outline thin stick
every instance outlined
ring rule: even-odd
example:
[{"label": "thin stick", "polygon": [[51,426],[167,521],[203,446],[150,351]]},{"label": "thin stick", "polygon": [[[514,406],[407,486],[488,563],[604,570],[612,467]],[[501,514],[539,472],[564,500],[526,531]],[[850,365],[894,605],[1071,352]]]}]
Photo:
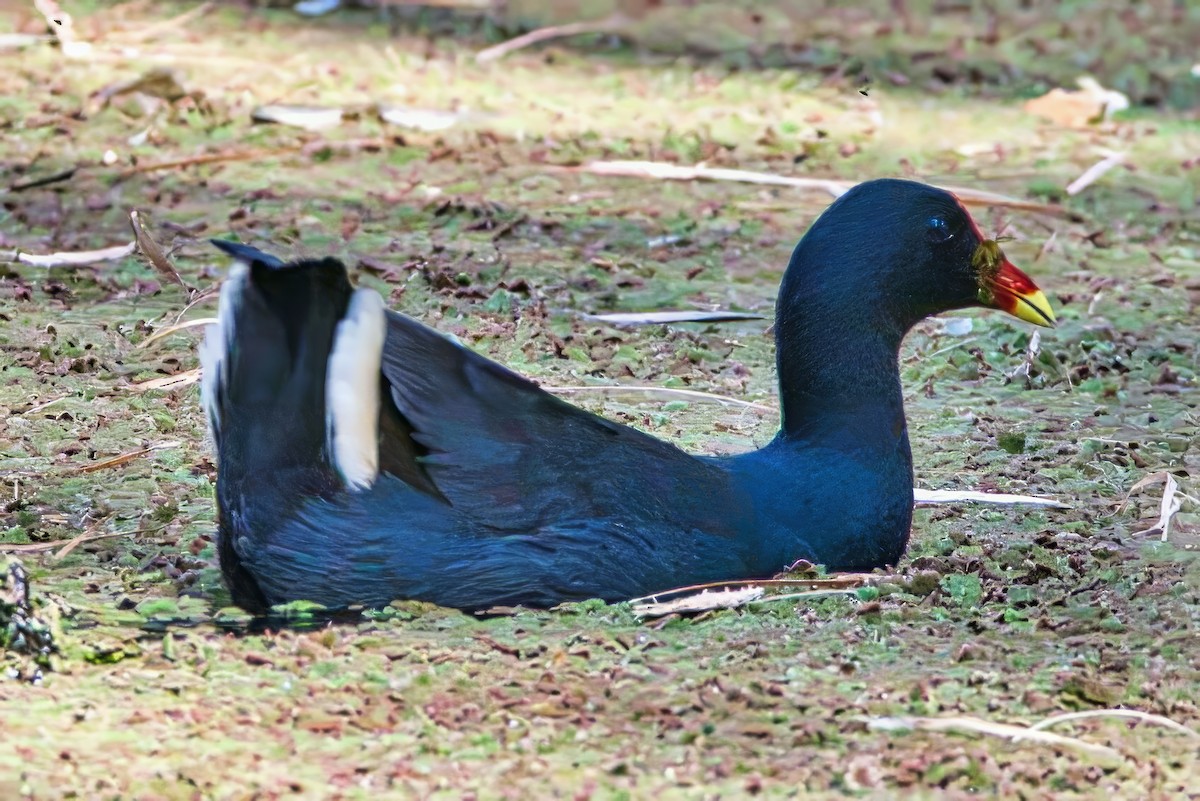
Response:
[{"label": "thin stick", "polygon": [[[219,286],[211,286],[203,290],[196,290],[192,298],[186,306],[176,315],[175,324],[178,324],[186,313],[196,306],[206,301],[219,297]],[[206,318],[208,319],[215,320],[215,318]]]},{"label": "thin stick", "polygon": [[1163,475],[1165,484],[1160,505],[1160,517],[1156,524],[1145,530],[1138,532],[1133,536],[1144,536],[1156,534],[1160,534],[1160,541],[1167,542],[1171,523],[1174,517],[1182,509],[1182,501],[1176,497],[1178,490],[1178,483],[1174,476],[1164,471]]},{"label": "thin stick", "polygon": [[972,336],[961,340],[951,345],[939,349],[926,355],[916,354],[914,360],[918,361],[924,359],[929,359],[957,349],[974,342],[979,338],[976,336]]},{"label": "thin stick", "polygon": [[1029,727],[1029,731],[1039,731],[1062,722],[1094,718],[1128,718],[1164,727],[1186,735],[1194,739],[1200,740],[1200,733],[1169,718],[1162,716],[1137,710],[1125,709],[1101,709],[1067,713],[1051,716]]},{"label": "thin stick", "polygon": [[1046,254],[1053,251],[1056,243],[1058,230],[1054,229],[1043,244],[1038,253],[1034,258],[1034,262],[1040,262]]},{"label": "thin stick", "polygon": [[217,318],[197,318],[185,322],[174,324],[159,330],[137,345],[138,348],[146,348],[154,342],[177,332],[195,327],[219,323]]},{"label": "thin stick", "polygon": [[201,377],[201,370],[197,368],[172,375],[149,380],[133,384],[127,387],[130,391],[139,392],[150,390],[176,390],[199,382]]},{"label": "thin stick", "polygon": [[69,553],[68,548],[72,549],[82,542],[118,536],[122,536],[123,532],[107,532],[92,534],[82,534],[68,541],[58,540],[35,543],[23,543],[19,544],[9,543],[0,543],[0,552],[21,553],[33,553],[51,550],[61,545],[65,545],[55,558],[60,558],[64,550]]},{"label": "thin stick", "polygon": [[641,392],[698,401],[724,404],[749,409],[765,414],[778,414],[778,409],[770,406],[700,391],[647,386],[636,386],[623,385],[619,386],[545,386],[541,388],[554,394],[572,394],[586,392],[610,393]]},{"label": "thin stick", "polygon": [[303,146],[292,146],[271,150],[262,149],[252,150],[234,150],[218,153],[211,153],[160,162],[150,162],[139,164],[124,171],[121,177],[126,178],[139,174],[199,165],[227,162],[265,159],[296,152],[301,150]]},{"label": "thin stick", "polygon": [[611,324],[617,326],[666,325],[682,323],[720,323],[764,319],[762,314],[744,312],[687,310],[685,311],[666,311],[619,313],[583,314],[584,319]]},{"label": "thin stick", "polygon": [[53,554],[52,558],[55,562],[61,560],[71,553],[74,549],[82,543],[111,537],[122,536],[123,532],[104,532],[106,533],[81,534],[72,539],[60,550]]},{"label": "thin stick", "polygon": [[466,9],[487,10],[496,8],[495,0],[379,0],[378,5],[385,6],[418,6],[451,9]]},{"label": "thin stick", "polygon": [[750,601],[761,599],[764,594],[763,588],[751,585],[743,588],[712,591],[707,590],[691,595],[683,596],[666,601],[631,602],[634,614],[640,617],[659,617],[680,612],[695,612],[738,607]]},{"label": "thin stick", "polygon": [[1123,162],[1126,157],[1124,153],[1113,153],[1090,167],[1066,187],[1066,193],[1071,196],[1077,195],[1109,171]]},{"label": "thin stick", "polygon": [[691,167],[661,162],[616,160],[612,161],[594,161],[579,167],[561,168],[568,171],[583,172],[600,175],[688,181],[701,180],[735,182],[783,186],[824,191],[834,197],[839,197],[854,186],[857,182],[823,179],[790,177],[746,170],[697,166]]},{"label": "thin stick", "polygon": [[675,588],[662,591],[646,596],[631,599],[630,603],[659,602],[662,598],[682,594],[695,594],[700,592],[725,589],[732,590],[751,587],[789,587],[802,586],[825,589],[836,589],[855,588],[866,586],[870,580],[880,579],[885,577],[873,574],[846,574],[825,579],[784,579],[738,580],[706,583]]},{"label": "thin stick", "polygon": [[993,722],[976,718],[961,716],[942,718],[902,717],[873,717],[867,720],[868,728],[879,731],[920,730],[942,732],[963,732],[983,734],[1004,738],[1014,743],[1028,741],[1046,745],[1068,747],[1094,755],[1120,760],[1121,753],[1112,748],[1021,726]]},{"label": "thin stick", "polygon": [[[139,55],[139,61],[163,64],[195,63],[207,68],[218,66],[243,69],[256,75],[264,72],[280,78],[291,77],[285,68],[276,63],[266,62],[261,59],[245,58],[218,54],[213,52],[210,45],[198,43],[194,45],[184,42],[174,42],[169,45],[169,50],[150,52],[144,52]],[[118,64],[124,66],[129,65],[129,55],[117,47],[110,51],[96,51],[91,54],[90,62],[97,63]]]},{"label": "thin stick", "polygon": [[[669,163],[642,161],[595,161],[578,167],[557,167],[562,170],[602,175],[647,178],[663,180],[702,180],[740,182],[764,185],[772,185],[824,191],[834,197],[839,197],[859,182],[852,181],[791,177],[753,171],[699,166],[683,166]],[[997,206],[1062,215],[1066,211],[1059,206],[1027,201],[968,187],[940,186],[943,190],[953,193],[964,203],[972,205]]]},{"label": "thin stick", "polygon": [[751,604],[805,599],[853,594],[853,590],[817,590],[797,593],[770,595],[765,594],[762,587],[751,586],[741,589],[720,591],[716,592],[707,591],[662,602],[634,603],[632,612],[641,617],[659,617],[684,612],[702,612],[715,610],[740,608]]},{"label": "thin stick", "polygon": [[23,182],[11,184],[8,188],[9,192],[15,193],[45,186],[55,183],[71,179],[77,171],[79,167],[74,167],[49,175]]},{"label": "thin stick", "polygon": [[82,466],[77,470],[81,473],[89,473],[121,465],[158,450],[173,449],[181,446],[182,442],[164,442],[134,451],[127,452],[95,463]]},{"label": "thin stick", "polygon": [[267,159],[295,153],[311,156],[325,150],[351,152],[362,150],[372,151],[384,149],[395,140],[385,137],[367,138],[341,141],[327,140],[320,140],[277,148],[272,150],[263,149],[251,150],[234,150],[217,153],[209,153],[167,161],[139,164],[126,170],[120,175],[123,179],[139,174],[199,165],[228,162]]},{"label": "thin stick", "polygon": [[102,261],[107,261],[120,259],[130,255],[134,252],[136,246],[134,242],[123,245],[88,251],[60,252],[42,255],[25,253],[18,250],[11,253],[5,260],[28,264],[34,266],[48,268],[63,266],[83,266]]},{"label": "thin stick", "polygon": [[803,592],[771,595],[766,595],[754,602],[770,602],[803,599],[819,597],[828,597],[838,595],[855,595],[854,589],[833,589],[829,590],[815,590]]},{"label": "thin stick", "polygon": [[185,25],[195,19],[206,14],[214,8],[215,3],[210,0],[167,20],[163,20],[138,30],[130,31],[125,31],[114,37],[125,42],[136,42],[156,37],[168,31]]},{"label": "thin stick", "polygon": [[72,395],[65,395],[36,405],[19,414],[22,416],[27,415],[34,414],[72,397]]},{"label": "thin stick", "polygon": [[942,490],[930,490],[914,487],[914,502],[918,504],[932,504],[966,502],[977,502],[999,504],[1024,504],[1060,508],[1070,508],[1068,505],[1053,499],[1039,496],[974,491]]},{"label": "thin stick", "polygon": [[[1150,474],[1137,481],[1129,490],[1126,496],[1116,508],[1116,513],[1121,513],[1129,503],[1134,494],[1138,493],[1145,488],[1160,483],[1164,483],[1169,475],[1168,471],[1159,471]],[[1119,443],[1119,441],[1114,440],[1112,442]]]},{"label": "thin stick", "polygon": [[612,32],[618,30],[626,24],[627,20],[623,15],[618,13],[599,21],[580,22],[544,27],[532,31],[481,51],[476,56],[476,63],[483,64],[497,60],[515,51],[547,40],[584,34]]}]

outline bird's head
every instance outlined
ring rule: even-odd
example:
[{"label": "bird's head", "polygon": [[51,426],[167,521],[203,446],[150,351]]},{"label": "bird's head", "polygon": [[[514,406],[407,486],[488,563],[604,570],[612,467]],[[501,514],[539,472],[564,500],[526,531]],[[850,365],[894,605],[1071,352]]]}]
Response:
[{"label": "bird's head", "polygon": [[880,179],[859,184],[834,202],[817,220],[797,246],[781,292],[781,312],[797,318],[807,317],[805,307],[820,301],[847,311],[846,322],[869,326],[886,325],[900,335],[925,316],[973,306],[997,308],[1027,322],[1052,327],[1056,318],[1047,298],[1034,282],[1006,258],[998,241],[986,237],[960,201],[952,193],[910,180]]}]

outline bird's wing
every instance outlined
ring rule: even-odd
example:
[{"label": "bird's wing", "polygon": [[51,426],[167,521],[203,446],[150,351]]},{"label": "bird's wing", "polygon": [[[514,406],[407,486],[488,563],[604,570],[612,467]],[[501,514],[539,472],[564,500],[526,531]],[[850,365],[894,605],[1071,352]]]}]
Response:
[{"label": "bird's wing", "polygon": [[[389,312],[382,367],[392,408],[385,411],[380,456],[381,468],[421,487],[407,476],[422,476],[458,512],[483,525],[503,531],[529,532],[556,521],[613,517],[650,524],[660,522],[722,534],[730,525],[728,506],[736,503],[726,472],[649,435],[583,411],[543,391],[532,382],[406,316]],[[386,436],[388,426],[408,436]]]}]

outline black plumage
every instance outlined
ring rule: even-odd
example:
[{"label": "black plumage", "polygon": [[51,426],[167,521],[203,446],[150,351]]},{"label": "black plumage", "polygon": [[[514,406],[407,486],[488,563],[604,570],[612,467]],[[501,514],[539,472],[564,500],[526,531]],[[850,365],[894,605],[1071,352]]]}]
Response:
[{"label": "black plumage", "polygon": [[898,561],[907,545],[912,509],[912,466],[897,365],[899,343],[910,327],[929,314],[974,305],[995,306],[1032,322],[1051,324],[1054,317],[1042,293],[984,237],[951,194],[914,182],[881,179],[855,187],[823,213],[797,246],[779,292],[776,326],[783,420],[779,435],[763,449],[731,457],[694,457],[661,440],[578,409],[416,321],[354,293],[343,266],[333,259],[287,263],[240,244],[216,243],[247,265],[222,296],[221,324],[205,344],[205,392],[219,455],[220,559],[236,602],[254,611],[302,597],[334,608],[412,598],[463,608],[521,604],[540,606],[593,597],[614,601],[682,585],[769,575],[802,558],[840,570],[873,568]]}]

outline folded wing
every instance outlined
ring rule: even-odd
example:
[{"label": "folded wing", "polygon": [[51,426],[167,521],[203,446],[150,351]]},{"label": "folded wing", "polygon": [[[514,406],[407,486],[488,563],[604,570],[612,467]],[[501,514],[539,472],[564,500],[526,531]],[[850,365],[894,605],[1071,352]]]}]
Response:
[{"label": "folded wing", "polygon": [[[389,312],[382,368],[392,408],[385,411],[382,426],[408,436],[383,436],[380,455],[382,468],[421,488],[432,489],[461,514],[500,532],[534,532],[546,524],[572,520],[627,518],[645,523],[664,522],[732,537],[730,508],[738,508],[725,471],[650,436],[593,415],[550,395],[525,378],[465,348],[406,316]],[[709,508],[723,511],[719,516],[706,513]]]}]

